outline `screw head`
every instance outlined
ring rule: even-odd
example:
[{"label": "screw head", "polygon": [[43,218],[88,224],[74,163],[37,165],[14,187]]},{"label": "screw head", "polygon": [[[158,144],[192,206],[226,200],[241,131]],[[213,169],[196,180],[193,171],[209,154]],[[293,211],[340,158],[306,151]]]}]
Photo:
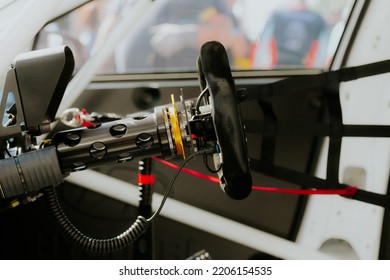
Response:
[{"label": "screw head", "polygon": [[107,151],[106,146],[101,142],[94,142],[90,147],[89,151],[91,156],[97,159],[101,159],[102,158],[106,155]]}]

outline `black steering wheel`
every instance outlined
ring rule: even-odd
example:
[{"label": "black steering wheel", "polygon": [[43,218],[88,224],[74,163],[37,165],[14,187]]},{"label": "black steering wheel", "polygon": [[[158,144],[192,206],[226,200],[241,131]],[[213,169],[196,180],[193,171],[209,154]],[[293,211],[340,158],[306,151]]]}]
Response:
[{"label": "black steering wheel", "polygon": [[230,198],[239,200],[247,197],[250,193],[252,189],[252,179],[250,171],[246,141],[243,126],[241,120],[241,114],[235,89],[235,85],[233,80],[226,50],[222,44],[216,41],[212,41],[204,44],[201,49],[198,61],[198,73],[200,82],[202,89],[207,87],[210,95],[211,113],[216,134],[219,151],[219,157],[222,165],[218,173],[221,187]]}]

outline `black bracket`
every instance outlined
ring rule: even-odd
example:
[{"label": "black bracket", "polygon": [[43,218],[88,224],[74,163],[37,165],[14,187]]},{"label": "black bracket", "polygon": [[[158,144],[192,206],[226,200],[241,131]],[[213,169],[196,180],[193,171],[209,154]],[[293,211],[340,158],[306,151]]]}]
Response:
[{"label": "black bracket", "polygon": [[[17,146],[26,149],[26,144],[21,141],[21,133],[25,132],[33,136],[37,136],[42,134],[48,132],[49,125],[54,119],[67,85],[71,77],[74,67],[74,60],[72,52],[69,47],[65,46],[34,51],[25,53],[17,56],[11,68],[8,72],[0,106],[0,114],[5,115],[7,111],[14,116],[13,122],[6,126],[0,126],[0,141],[2,142],[11,138],[19,139]],[[13,94],[14,102],[11,108],[7,108],[9,99]]]},{"label": "black bracket", "polygon": [[[303,186],[320,189],[341,188],[348,187],[338,181],[341,145],[343,137],[390,137],[390,126],[384,125],[348,125],[343,123],[343,119],[339,93],[340,83],[390,72],[390,60],[386,60],[359,66],[343,68],[314,75],[293,77],[268,84],[260,85],[256,97],[263,113],[263,122],[251,120],[243,120],[247,132],[258,133],[262,135],[262,141],[259,159],[251,158],[251,169],[275,178]],[[278,134],[310,135],[314,137],[329,137],[329,144],[326,179],[319,178],[310,174],[300,172],[274,164],[276,145],[276,139]],[[273,97],[298,94],[304,93],[308,94],[320,92],[323,96],[325,109],[327,116],[326,121],[314,123],[278,121],[272,105]],[[357,193],[351,198],[384,207],[390,207],[390,201],[388,196],[370,192],[358,189]]]}]

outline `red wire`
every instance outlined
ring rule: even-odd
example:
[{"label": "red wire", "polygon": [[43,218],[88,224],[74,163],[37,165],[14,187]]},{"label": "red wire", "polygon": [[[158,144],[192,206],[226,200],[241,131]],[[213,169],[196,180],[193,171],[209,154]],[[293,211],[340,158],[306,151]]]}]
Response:
[{"label": "red wire", "polygon": [[253,186],[252,188],[253,190],[271,192],[288,194],[303,195],[336,195],[353,196],[356,194],[357,188],[356,186],[349,186],[345,188],[341,189],[287,189],[275,188],[267,187]]},{"label": "red wire", "polygon": [[[201,179],[215,183],[219,183],[219,179],[215,177],[203,174],[193,170],[185,168],[184,167],[181,171],[181,172],[186,173],[195,177],[201,178]],[[169,167],[174,169],[178,169],[178,166],[170,162],[163,160],[159,158],[155,157],[152,156],[151,158],[156,161],[161,163]]]},{"label": "red wire", "polygon": [[[348,186],[342,189],[285,189],[269,187],[259,186],[253,186],[252,189],[256,191],[272,192],[277,193],[285,194],[304,195],[342,195],[346,196],[351,197],[355,195],[358,189],[356,186]],[[219,179],[217,177],[206,175],[196,171],[187,168],[183,168],[182,171],[183,172],[198,178],[211,182],[215,183],[219,183]],[[178,169],[178,166],[172,163],[156,157],[151,156],[152,159],[169,167],[174,169]]]}]

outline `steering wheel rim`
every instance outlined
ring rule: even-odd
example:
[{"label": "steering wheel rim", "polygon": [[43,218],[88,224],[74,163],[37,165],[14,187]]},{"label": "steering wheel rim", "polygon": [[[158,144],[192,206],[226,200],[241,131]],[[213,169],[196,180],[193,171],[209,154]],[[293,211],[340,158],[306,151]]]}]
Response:
[{"label": "steering wheel rim", "polygon": [[206,43],[201,47],[200,56],[198,60],[198,74],[200,78],[201,87],[204,87],[204,81],[210,93],[211,113],[218,143],[222,165],[221,169],[218,173],[221,187],[230,198],[238,200],[246,198],[251,193],[252,187],[252,179],[250,169],[245,135],[241,119],[241,114],[235,90],[235,85],[233,80],[226,50],[222,44],[216,41],[211,41]]}]

